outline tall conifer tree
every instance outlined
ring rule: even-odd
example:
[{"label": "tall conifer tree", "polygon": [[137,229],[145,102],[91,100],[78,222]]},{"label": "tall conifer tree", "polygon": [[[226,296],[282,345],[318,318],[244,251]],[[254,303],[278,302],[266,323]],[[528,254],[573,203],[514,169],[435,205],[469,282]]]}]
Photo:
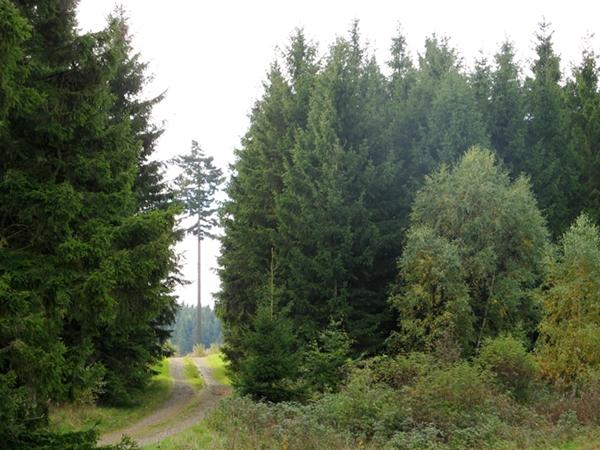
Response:
[{"label": "tall conifer tree", "polygon": [[586,212],[591,219],[597,224],[600,220],[600,95],[598,81],[598,72],[597,57],[593,51],[585,50],[579,65],[574,68],[573,77],[567,84],[567,88],[571,129],[571,137],[574,146],[579,185],[576,199],[573,200],[577,209]]},{"label": "tall conifer tree", "polygon": [[572,145],[569,139],[569,119],[566,107],[566,97],[560,83],[562,76],[559,56],[555,53],[549,23],[542,23],[537,34],[536,57],[532,65],[533,77],[527,80],[527,120],[528,126],[526,138],[527,155],[524,159],[525,171],[531,176],[533,187],[539,200],[541,209],[547,218],[552,232],[556,234],[562,232],[577,215],[571,208],[575,188],[576,175],[574,165],[575,160]]},{"label": "tall conifer tree", "polygon": [[193,234],[197,237],[198,260],[197,265],[197,314],[196,335],[194,339],[196,344],[202,344],[202,312],[201,289],[201,248],[202,240],[206,237],[213,237],[211,230],[217,223],[215,201],[215,195],[223,181],[222,171],[214,165],[212,156],[206,156],[196,141],[192,141],[190,154],[181,155],[175,158],[174,162],[183,172],[174,180],[177,187],[177,194],[187,216],[194,219],[196,223],[187,228],[186,232]]}]

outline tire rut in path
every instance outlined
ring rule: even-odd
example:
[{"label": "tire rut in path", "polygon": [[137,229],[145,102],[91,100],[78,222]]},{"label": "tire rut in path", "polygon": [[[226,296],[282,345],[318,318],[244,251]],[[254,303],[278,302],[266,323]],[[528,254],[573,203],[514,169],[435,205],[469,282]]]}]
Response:
[{"label": "tire rut in path", "polygon": [[100,436],[99,445],[108,445],[118,443],[123,435],[129,436],[138,442],[141,446],[157,442],[173,434],[180,432],[202,420],[218,403],[222,398],[230,393],[230,388],[217,382],[212,375],[212,369],[208,366],[203,358],[190,358],[196,365],[204,380],[204,387],[199,391],[192,387],[186,380],[184,370],[183,358],[170,358],[170,374],[173,379],[173,387],[170,397],[152,413],[139,421],[125,428]]}]

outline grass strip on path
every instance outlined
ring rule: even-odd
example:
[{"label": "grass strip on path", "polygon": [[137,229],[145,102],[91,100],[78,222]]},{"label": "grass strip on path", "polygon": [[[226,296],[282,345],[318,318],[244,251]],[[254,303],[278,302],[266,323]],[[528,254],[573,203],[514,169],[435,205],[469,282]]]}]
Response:
[{"label": "grass strip on path", "polygon": [[61,432],[79,431],[94,428],[101,434],[125,427],[139,420],[152,412],[169,397],[173,385],[173,381],[169,374],[169,359],[164,359],[152,368],[158,373],[152,377],[147,387],[136,395],[131,406],[119,407],[98,406],[93,404],[66,404],[51,408],[49,420],[49,427],[52,431]]},{"label": "grass strip on path", "polygon": [[204,385],[204,381],[198,370],[196,366],[190,358],[186,357],[184,360],[184,373],[188,382],[196,389],[201,389]]}]

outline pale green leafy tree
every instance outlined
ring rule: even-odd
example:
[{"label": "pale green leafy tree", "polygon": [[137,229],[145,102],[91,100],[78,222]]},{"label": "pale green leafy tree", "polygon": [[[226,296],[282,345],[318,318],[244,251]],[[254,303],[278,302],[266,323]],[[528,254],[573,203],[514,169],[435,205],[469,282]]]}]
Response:
[{"label": "pale green leafy tree", "polygon": [[563,236],[556,258],[550,260],[547,278],[547,287],[542,294],[545,310],[545,315],[540,327],[541,334],[538,346],[542,372],[545,376],[556,384],[566,387],[574,386],[579,381],[584,381],[589,372],[600,369],[600,229],[585,215],[581,215]]},{"label": "pale green leafy tree", "polygon": [[548,242],[548,233],[527,179],[522,177],[512,183],[505,169],[497,164],[495,155],[490,151],[475,147],[469,150],[453,168],[444,167],[427,178],[422,189],[417,193],[411,216],[411,228],[404,253],[400,261],[400,285],[391,300],[392,304],[400,313],[400,335],[406,342],[407,350],[421,349],[431,344],[440,333],[449,328],[467,355],[480,344],[484,337],[495,336],[504,331],[520,330],[527,334],[534,334],[539,320],[539,308],[532,295],[532,290],[541,280],[543,256]]}]

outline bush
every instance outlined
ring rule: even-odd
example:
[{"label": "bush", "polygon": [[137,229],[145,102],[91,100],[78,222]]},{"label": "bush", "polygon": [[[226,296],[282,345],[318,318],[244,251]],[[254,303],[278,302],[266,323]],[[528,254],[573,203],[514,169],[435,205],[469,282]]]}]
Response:
[{"label": "bush", "polygon": [[385,385],[373,383],[369,371],[361,370],[355,370],[351,376],[348,382],[339,393],[326,395],[312,405],[312,413],[319,418],[319,422],[328,424],[342,432],[349,432],[356,438],[369,439],[376,435],[387,437],[392,436],[395,431],[405,428],[410,421],[410,414],[402,397],[402,393],[394,390]]},{"label": "bush", "polygon": [[548,418],[552,423],[559,424],[564,416],[569,413],[575,414],[581,424],[587,425],[589,424],[596,425],[600,424],[600,373],[593,371],[589,371],[586,376],[580,376],[578,380],[578,389],[570,392],[550,392],[536,405],[539,412]]},{"label": "bush", "polygon": [[504,397],[495,389],[488,373],[466,363],[460,363],[449,368],[437,369],[427,376],[419,380],[415,386],[409,390],[409,402],[412,409],[413,420],[417,423],[431,424],[446,434],[458,429],[468,428],[476,426],[482,421],[482,417],[487,416],[510,417],[510,399]]},{"label": "bush", "polygon": [[399,389],[407,385],[411,385],[418,379],[424,376],[434,368],[435,364],[431,356],[423,353],[411,353],[403,355],[398,355],[394,357],[384,356],[380,356],[374,357],[362,363],[365,370],[369,370],[369,375],[372,383],[381,383],[395,389]]},{"label": "bush", "polygon": [[208,419],[208,425],[220,434],[224,441],[222,448],[227,449],[235,448],[241,450],[284,448],[290,450],[326,450],[356,448],[353,439],[347,434],[337,432],[331,427],[320,421],[317,415],[312,414],[309,408],[294,403],[284,402],[276,404],[271,403],[255,402],[246,397],[233,397],[221,402]]},{"label": "bush", "polygon": [[486,340],[480,351],[479,355],[476,360],[481,367],[492,372],[503,387],[509,391],[518,400],[526,400],[529,396],[529,390],[538,374],[538,369],[534,357],[525,348],[522,342],[509,335]]},{"label": "bush", "polygon": [[312,342],[305,354],[302,366],[302,378],[309,393],[318,392],[329,392],[336,391],[346,378],[350,351],[352,342],[348,335],[342,330],[339,324],[334,322],[326,329],[320,333],[317,341]]},{"label": "bush", "polygon": [[207,356],[207,353],[205,348],[203,344],[194,344],[193,349],[191,353],[191,356],[196,357],[203,357]]}]

